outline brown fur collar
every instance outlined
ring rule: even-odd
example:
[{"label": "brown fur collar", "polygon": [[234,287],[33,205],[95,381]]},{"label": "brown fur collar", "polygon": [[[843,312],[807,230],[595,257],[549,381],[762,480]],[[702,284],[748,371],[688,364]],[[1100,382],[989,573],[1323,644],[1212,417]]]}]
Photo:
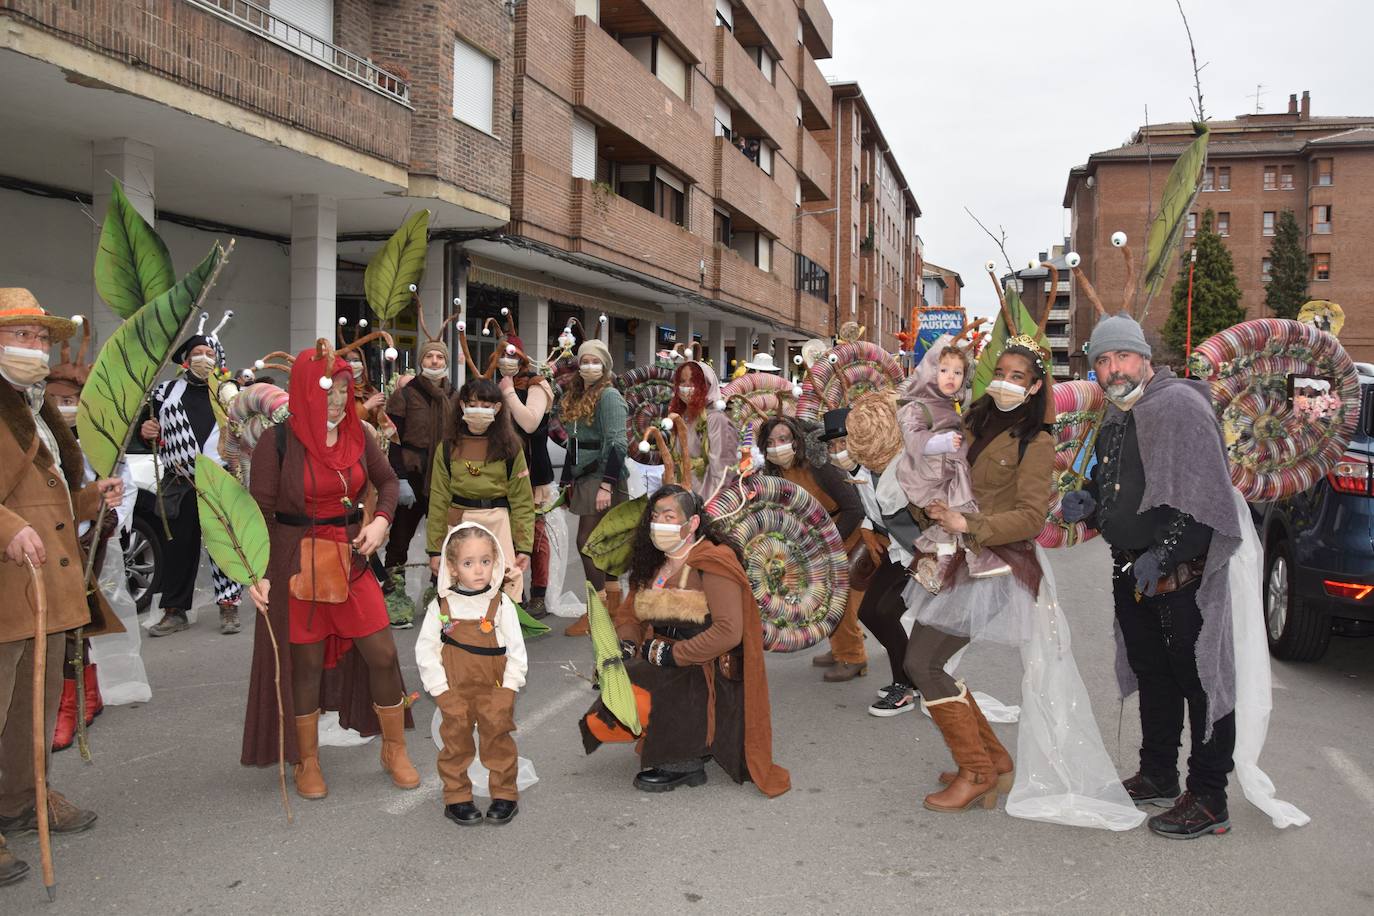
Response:
[{"label": "brown fur collar", "polygon": [[704,590],[666,588],[641,590],[635,597],[634,608],[635,617],[642,622],[684,625],[702,625],[708,622],[710,616]]},{"label": "brown fur collar", "polygon": [[[75,437],[51,403],[45,400],[41,413],[58,444],[63,473],[69,488],[73,493],[80,488],[84,474],[84,457]],[[0,380],[0,420],[15,439],[20,449],[27,452],[37,434],[36,425],[25,396],[7,382]],[[33,462],[36,467],[46,472],[53,466],[54,460],[40,439]]]}]

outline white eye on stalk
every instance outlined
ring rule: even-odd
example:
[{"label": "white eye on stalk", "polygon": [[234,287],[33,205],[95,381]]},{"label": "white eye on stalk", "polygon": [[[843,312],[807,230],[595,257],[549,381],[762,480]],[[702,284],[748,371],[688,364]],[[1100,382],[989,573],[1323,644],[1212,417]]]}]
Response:
[{"label": "white eye on stalk", "polygon": [[1127,235],[1122,231],[1116,231],[1111,237],[1111,244],[1115,247],[1120,248],[1126,245],[1127,241]]},{"label": "white eye on stalk", "polygon": [[1065,257],[1065,263],[1070,269],[1077,268],[1081,263],[1081,256],[1076,252],[1070,252]]},{"label": "white eye on stalk", "polygon": [[324,390],[327,391],[332,389],[334,383],[332,378],[327,376],[323,376],[318,381],[319,386]]},{"label": "white eye on stalk", "polygon": [[640,453],[645,454],[649,453],[651,449],[650,443],[647,441],[641,441],[639,444],[638,449]]},{"label": "white eye on stalk", "polygon": [[397,359],[399,354],[396,348],[392,347],[388,347],[384,352],[385,359],[389,361],[393,361]]}]

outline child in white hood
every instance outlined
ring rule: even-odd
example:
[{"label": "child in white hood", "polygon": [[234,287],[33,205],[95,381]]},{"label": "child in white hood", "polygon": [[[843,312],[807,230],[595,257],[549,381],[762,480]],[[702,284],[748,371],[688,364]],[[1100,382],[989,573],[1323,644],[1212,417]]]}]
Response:
[{"label": "child in white hood", "polygon": [[[514,735],[513,708],[517,691],[525,684],[528,662],[515,603],[500,590],[506,562],[494,533],[479,524],[466,522],[449,530],[441,551],[437,598],[430,603],[416,642],[416,657],[424,689],[433,696],[442,714],[440,733],[443,743],[438,759],[446,816],[460,825],[505,824],[516,816],[518,756]],[[485,815],[473,804],[472,785],[467,773],[477,751],[473,741],[473,725],[477,726],[482,764],[490,771],[491,804]]]}]

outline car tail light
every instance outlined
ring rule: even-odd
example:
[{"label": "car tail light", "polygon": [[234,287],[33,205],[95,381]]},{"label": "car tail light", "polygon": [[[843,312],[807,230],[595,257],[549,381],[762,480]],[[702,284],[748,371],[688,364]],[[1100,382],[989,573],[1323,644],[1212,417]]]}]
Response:
[{"label": "car tail light", "polygon": [[1344,598],[1359,601],[1365,599],[1374,589],[1374,585],[1355,583],[1342,582],[1331,580],[1325,580],[1323,584],[1326,592],[1330,597]]},{"label": "car tail light", "polygon": [[1346,454],[1327,475],[1328,480],[1338,493],[1367,496],[1374,495],[1374,480],[1371,476],[1374,468],[1365,457]]}]

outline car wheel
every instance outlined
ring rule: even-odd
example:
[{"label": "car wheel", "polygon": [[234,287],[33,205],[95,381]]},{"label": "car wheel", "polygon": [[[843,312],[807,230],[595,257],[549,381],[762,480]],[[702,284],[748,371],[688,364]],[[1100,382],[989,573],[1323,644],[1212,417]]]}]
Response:
[{"label": "car wheel", "polygon": [[1278,659],[1293,661],[1311,661],[1320,658],[1327,649],[1331,634],[1331,624],[1329,616],[1296,595],[1293,579],[1294,568],[1291,551],[1286,542],[1281,541],[1274,544],[1269,551],[1264,590],[1264,604],[1266,631],[1271,654]]},{"label": "car wheel", "polygon": [[139,613],[146,610],[159,590],[162,568],[162,543],[151,522],[135,515],[130,532],[125,536],[123,544],[127,587]]}]

